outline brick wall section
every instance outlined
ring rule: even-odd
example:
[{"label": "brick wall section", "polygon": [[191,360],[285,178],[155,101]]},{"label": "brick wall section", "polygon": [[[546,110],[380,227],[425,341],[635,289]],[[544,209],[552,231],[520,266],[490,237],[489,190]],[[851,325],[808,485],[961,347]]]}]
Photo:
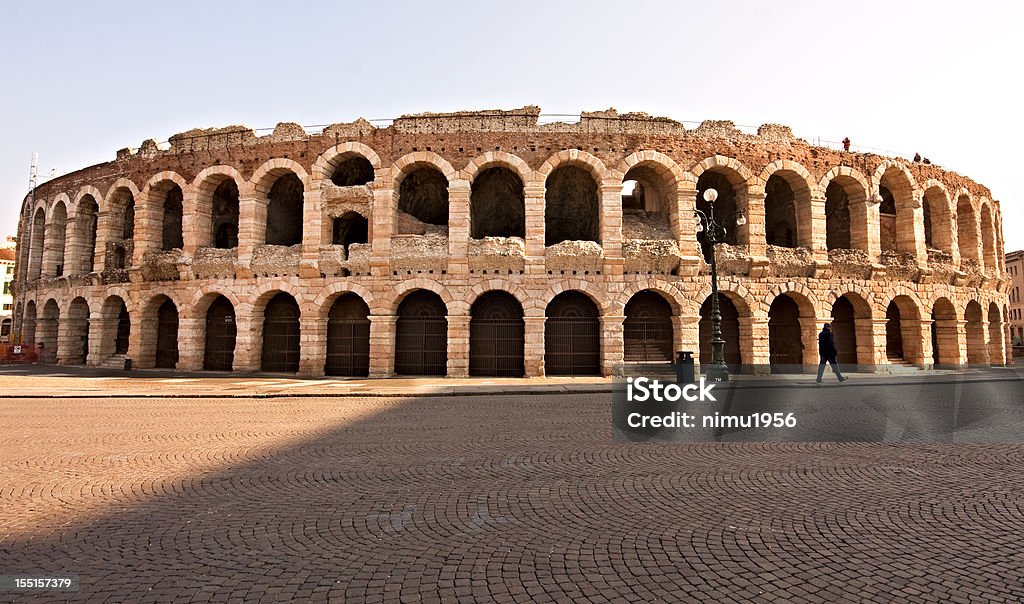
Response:
[{"label": "brick wall section", "polygon": [[[869,369],[885,364],[886,307],[895,300],[901,308],[906,360],[925,367],[932,363],[931,314],[947,299],[955,314],[939,327],[942,364],[964,365],[971,358],[999,364],[1009,361],[1004,337],[1007,300],[1001,210],[986,187],[937,166],[816,147],[794,137],[786,126],[764,125],[756,136],[742,133],[729,122],[706,122],[692,131],[669,119],[610,111],[587,113],[575,124],[538,124],[539,107],[516,110],[404,116],[385,129],[362,121],[332,125],[317,135],[306,135],[296,124],[283,124],[263,138],[243,127],[191,131],[173,136],[167,151],[146,140],[138,152],[119,151],[114,161],[86,168],[40,185],[21,213],[16,293],[16,333],[31,300],[39,310],[52,298],[64,317],[78,297],[89,306],[89,364],[102,364],[110,349],[117,318],[104,310],[115,293],[125,300],[133,322],[130,355],[141,367],[152,364],[156,308],[166,297],[174,301],[180,314],[178,368],[201,368],[205,310],[217,293],[227,296],[235,306],[238,324],[235,370],[255,370],[260,366],[262,307],[277,290],[293,294],[303,313],[301,374],[323,373],[327,312],[336,296],[352,290],[370,306],[372,375],[389,375],[393,369],[394,313],[404,294],[421,287],[438,293],[448,306],[449,375],[465,375],[469,363],[469,308],[477,296],[491,289],[507,290],[521,301],[526,319],[526,366],[528,375],[543,375],[544,307],[559,291],[584,290],[601,308],[602,366],[606,373],[622,360],[622,318],[629,296],[648,288],[661,293],[674,308],[675,348],[696,350],[700,305],[709,293],[708,270],[696,241],[694,211],[698,178],[707,170],[724,174],[749,222],[736,230],[740,245],[720,248],[722,288],[739,309],[743,363],[768,364],[768,309],[776,295],[790,295],[799,305],[804,362],[814,362],[814,333],[838,297],[846,295],[857,305],[858,362]],[[469,245],[470,191],[473,176],[494,165],[514,170],[524,184],[526,240],[506,247],[512,256],[470,254],[496,246]],[[586,169],[598,183],[601,244],[544,246],[545,179],[556,167],[568,164]],[[435,166],[449,181],[447,245],[416,248],[416,239],[394,238],[399,184],[406,173],[421,165]],[[620,192],[624,174],[638,165],[660,178],[673,239],[667,247],[624,244]],[[264,247],[267,194],[276,177],[295,173],[304,185],[303,242],[293,248]],[[769,248],[765,243],[764,184],[774,174],[784,177],[796,195],[799,238],[806,251]],[[210,194],[225,177],[237,181],[241,211],[237,250],[210,249]],[[126,276],[105,271],[103,249],[114,238],[111,202],[118,188],[135,196],[136,232]],[[369,249],[342,261],[330,244],[330,222],[340,203],[352,204],[370,221]],[[825,190],[832,181],[842,184],[850,202],[851,250],[826,250]],[[184,191],[184,249],[159,253],[162,196],[172,182]],[[374,181],[349,199],[328,181],[334,165],[352,154],[364,156],[374,166]],[[83,249],[77,209],[88,194],[100,204],[95,273],[75,274]],[[896,252],[881,252],[877,195],[883,185],[897,197]],[[970,202],[977,235],[958,240],[957,202]],[[60,247],[51,227],[64,223],[65,276],[52,275]],[[925,248],[922,199],[927,190],[935,250]],[[46,217],[46,247],[30,240],[38,210]],[[971,300],[983,307],[982,320],[963,329]],[[60,322],[60,345],[82,321]],[[965,333],[982,334],[984,344],[973,344]],[[69,352],[55,358],[72,362]]]}]

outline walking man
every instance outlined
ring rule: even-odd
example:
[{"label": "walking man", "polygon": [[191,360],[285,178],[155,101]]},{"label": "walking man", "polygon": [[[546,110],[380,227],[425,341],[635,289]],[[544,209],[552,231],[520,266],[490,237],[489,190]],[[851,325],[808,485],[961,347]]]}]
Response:
[{"label": "walking man", "polygon": [[835,345],[833,332],[829,323],[825,323],[822,330],[818,336],[818,347],[820,363],[818,369],[816,382],[821,385],[826,363],[830,365],[839,382],[845,382],[848,378],[841,375],[837,362],[837,349]]}]

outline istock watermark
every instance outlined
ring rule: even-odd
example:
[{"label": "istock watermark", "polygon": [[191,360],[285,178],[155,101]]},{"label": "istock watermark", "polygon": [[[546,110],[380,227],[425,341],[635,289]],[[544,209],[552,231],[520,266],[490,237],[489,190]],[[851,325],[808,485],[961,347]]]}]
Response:
[{"label": "istock watermark", "polygon": [[708,442],[1024,442],[1024,405],[1019,396],[1024,390],[1024,372],[1014,368],[960,371],[922,371],[915,373],[873,373],[853,367],[850,381],[818,383],[812,367],[804,373],[799,366],[784,374],[772,374],[778,367],[748,367],[725,382],[713,382],[698,373],[693,382],[679,382],[670,367],[646,367],[621,368],[613,382],[612,407],[612,428],[615,439],[633,441]]}]

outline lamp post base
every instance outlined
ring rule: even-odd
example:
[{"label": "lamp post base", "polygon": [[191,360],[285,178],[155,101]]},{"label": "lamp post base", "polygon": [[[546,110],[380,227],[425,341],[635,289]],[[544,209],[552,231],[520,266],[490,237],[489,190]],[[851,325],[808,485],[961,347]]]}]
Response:
[{"label": "lamp post base", "polygon": [[706,376],[709,381],[720,382],[724,382],[729,381],[729,372],[728,367],[724,364],[712,364],[707,369],[705,373]]}]

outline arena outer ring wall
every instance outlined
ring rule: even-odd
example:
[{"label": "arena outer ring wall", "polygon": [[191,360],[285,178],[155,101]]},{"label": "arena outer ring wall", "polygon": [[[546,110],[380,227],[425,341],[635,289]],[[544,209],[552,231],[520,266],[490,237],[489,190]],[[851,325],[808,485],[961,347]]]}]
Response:
[{"label": "arena outer ring wall", "polygon": [[[42,341],[44,361],[101,366],[125,356],[142,369],[156,364],[156,309],[169,298],[178,311],[177,370],[204,368],[206,314],[213,299],[222,294],[234,308],[237,332],[232,369],[241,372],[260,371],[265,306],[277,292],[291,294],[301,311],[299,375],[324,375],[328,311],[346,291],[358,295],[369,308],[369,376],[394,375],[397,307],[410,292],[427,289],[442,298],[447,312],[447,376],[469,375],[471,306],[491,289],[509,292],[523,307],[525,376],[545,376],[545,320],[547,306],[560,292],[581,291],[599,308],[600,372],[608,376],[624,359],[623,325],[629,300],[640,291],[653,290],[671,306],[672,350],[699,350],[701,306],[711,289],[693,218],[701,175],[708,172],[725,177],[748,224],[736,229],[736,244],[720,249],[720,288],[737,310],[741,363],[765,367],[774,361],[770,340],[772,303],[784,295],[797,305],[802,364],[817,365],[815,334],[841,297],[851,302],[855,312],[856,362],[864,370],[885,370],[893,360],[887,352],[887,312],[893,302],[899,309],[904,362],[921,367],[1004,364],[1010,361],[1001,207],[985,187],[938,166],[808,145],[781,125],[763,125],[755,136],[738,131],[730,122],[706,122],[696,129],[645,114],[585,113],[579,123],[538,125],[538,109],[404,116],[383,129],[362,121],[333,125],[311,136],[294,124],[281,124],[267,137],[241,127],[187,132],[171,137],[169,150],[147,140],[138,151],[120,150],[115,161],[86,168],[42,184],[25,201],[20,217],[14,334],[24,342]],[[594,179],[598,198],[599,250],[568,244],[545,246],[546,184],[551,173],[562,166],[578,166]],[[525,213],[525,238],[488,244],[469,237],[473,180],[489,167],[505,167],[521,179]],[[400,183],[411,171],[424,166],[438,170],[448,182],[447,249],[426,254],[413,235],[397,234]],[[622,184],[632,174],[658,201],[671,233],[670,251],[624,236]],[[302,240],[295,247],[265,246],[270,189],[279,177],[292,173],[302,182]],[[772,175],[783,177],[792,195],[796,245],[791,249],[766,244],[766,188]],[[210,251],[211,194],[226,178],[236,182],[239,204],[237,248]],[[369,220],[369,243],[362,252],[346,256],[331,241],[331,220],[353,208]],[[833,182],[842,187],[849,216],[849,251],[828,249],[827,191]],[[182,191],[182,248],[160,251],[165,192],[175,185]],[[330,181],[337,164],[358,155],[373,167],[373,181],[366,185],[341,188]],[[883,187],[895,200],[895,241],[884,252],[879,214]],[[115,348],[122,300],[130,318],[127,353],[118,357]],[[94,246],[82,211],[91,198],[98,205]],[[134,204],[134,233],[123,242],[126,198]],[[116,253],[128,253],[122,269]],[[926,217],[932,246],[926,246]]]}]

